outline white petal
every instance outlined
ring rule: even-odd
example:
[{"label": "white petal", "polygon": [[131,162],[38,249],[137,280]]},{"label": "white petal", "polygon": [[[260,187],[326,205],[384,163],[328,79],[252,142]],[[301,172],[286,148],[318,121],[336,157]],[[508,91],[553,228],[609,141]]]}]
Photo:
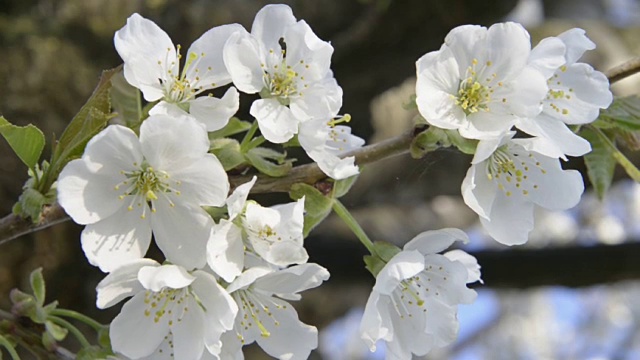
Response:
[{"label": "white petal", "polygon": [[[542,110],[541,101],[546,97],[548,90],[546,78],[539,72],[530,67],[525,67],[518,72],[518,76],[513,82],[508,96],[506,104],[509,110],[514,114],[521,117],[536,117]],[[501,95],[496,93],[495,96],[498,100],[502,97]]]},{"label": "white petal", "polygon": [[312,263],[307,263],[290,267],[286,269],[270,273],[256,280],[253,285],[255,289],[259,289],[268,294],[276,294],[281,297],[286,297],[291,300],[300,298],[298,296],[292,297],[289,295],[297,295],[297,293],[320,286],[322,282],[328,280],[330,275],[328,271],[323,267]]},{"label": "white petal", "polygon": [[585,35],[585,30],[578,28],[573,28],[562,33],[558,36],[565,44],[567,48],[566,57],[566,62],[570,65],[576,62],[583,54],[587,50],[592,50],[596,48],[595,44]]},{"label": "white petal", "polygon": [[156,170],[162,170],[168,172],[171,176],[171,172],[189,166],[195,161],[201,159],[209,150],[209,141],[207,133],[203,125],[194,119],[188,117],[177,119],[164,115],[153,115],[146,119],[140,127],[140,142],[142,146],[142,151],[150,165]]},{"label": "white petal", "polygon": [[121,192],[114,189],[117,184],[124,180],[124,176],[119,173],[101,170],[96,173],[93,171],[97,166],[82,159],[77,159],[68,163],[60,174],[57,187],[59,203],[77,224],[91,224],[109,217],[124,206],[124,202],[118,198]]},{"label": "white petal", "polygon": [[554,37],[542,39],[537,46],[532,49],[529,58],[529,66],[542,73],[545,78],[550,78],[558,68],[565,63],[565,54],[566,48],[564,42],[558,38]]},{"label": "white petal", "polygon": [[[331,58],[334,49],[329,43],[318,38],[309,25],[303,20],[288,26],[282,37],[286,43],[286,61],[297,71],[299,70],[307,80],[314,80],[326,77],[330,72],[330,66]],[[301,64],[300,61],[305,62],[305,67],[295,65]]]},{"label": "white petal", "polygon": [[200,360],[204,350],[205,340],[205,314],[202,308],[193,296],[187,296],[184,305],[184,312],[179,316],[174,314],[174,320],[171,329],[173,336],[173,353],[175,359],[196,360]]},{"label": "white petal", "polygon": [[390,304],[389,296],[382,296],[376,291],[372,291],[367,301],[361,322],[360,327],[361,338],[365,341],[371,352],[376,350],[376,342],[381,339],[388,341],[393,340],[393,333],[392,322],[389,316],[388,307],[394,305]]},{"label": "white petal", "polygon": [[111,169],[130,171],[137,169],[142,161],[142,152],[139,140],[132,130],[120,125],[111,125],[92,138],[87,144],[83,157],[89,162],[102,165]]},{"label": "white petal", "polygon": [[244,262],[244,247],[241,229],[236,226],[233,222],[222,219],[219,224],[214,226],[212,230],[212,235],[207,244],[206,252],[207,262],[210,268],[227,282],[232,282],[236,277],[242,273]]},{"label": "white petal", "polygon": [[205,314],[207,321],[207,329],[208,341],[214,340],[210,336],[216,333],[218,337],[225,331],[233,328],[235,318],[238,311],[238,306],[226,290],[220,286],[216,280],[212,275],[197,269],[194,273],[196,280],[192,283],[191,287],[198,296],[205,310]]},{"label": "white petal", "polygon": [[[468,280],[469,274],[467,269],[463,263],[449,260],[446,256],[438,254],[429,254],[425,256],[425,270],[420,276],[429,279],[425,282],[423,279],[422,289],[426,290],[420,298],[435,298],[439,301],[449,305],[454,305],[460,303],[470,303],[474,301],[477,295],[476,292],[466,287]],[[397,291],[402,292],[401,287]],[[417,312],[423,312],[420,308]]]},{"label": "white petal", "polygon": [[511,78],[518,75],[527,63],[531,49],[530,37],[528,33],[520,24],[508,22],[495,24],[490,27],[487,32],[487,52],[485,61],[491,61],[492,65],[487,71],[498,74],[503,78]]},{"label": "white petal", "polygon": [[272,49],[275,51],[280,51],[279,39],[284,35],[286,28],[296,23],[296,20],[290,7],[282,4],[278,4],[276,5],[266,5],[257,13],[252,26],[251,34],[264,44],[267,49]]},{"label": "white petal", "polygon": [[176,204],[172,207],[165,203],[156,205],[156,213],[152,213],[151,222],[153,229],[155,241],[167,259],[173,263],[184,267],[188,269],[199,268],[203,267],[206,263],[206,245],[211,233],[211,228],[213,225],[213,221],[209,215],[199,207],[187,207],[180,204]]},{"label": "white petal", "polygon": [[190,114],[206,126],[207,131],[216,131],[226,126],[230,118],[238,111],[239,105],[239,95],[235,87],[230,87],[226,92],[223,97],[219,99],[214,97],[204,96],[199,97],[194,100],[189,102],[190,106]]},{"label": "white petal", "polygon": [[103,272],[109,272],[133,260],[142,258],[147,252],[151,239],[151,229],[148,218],[142,219],[143,210],[150,214],[150,211],[145,203],[131,211],[122,210],[107,218],[96,223],[87,225],[83,231],[81,237],[82,248],[90,264],[100,267]]},{"label": "white petal", "polygon": [[534,119],[522,119],[517,125],[518,129],[538,137],[531,140],[530,144],[532,145],[528,150],[537,152],[550,157],[566,159],[565,155],[574,156],[581,156],[591,151],[591,146],[589,142],[571,131],[563,122],[557,119],[546,116],[546,114],[542,114]]},{"label": "white petal", "polygon": [[497,190],[497,185],[487,179],[487,162],[476,165],[472,165],[467,172],[466,176],[463,181],[461,187],[461,191],[465,204],[468,206],[481,217],[488,219],[491,211]]},{"label": "white petal", "polygon": [[226,199],[229,189],[229,184],[227,175],[219,160],[213,154],[203,154],[202,158],[198,159],[188,166],[172,172],[169,180],[172,187],[179,191],[179,195],[176,193],[170,193],[172,200],[185,204],[205,206],[222,206]]},{"label": "white petal", "polygon": [[421,233],[416,236],[403,247],[404,251],[416,250],[425,255],[438,253],[443,251],[450,247],[455,241],[461,241],[466,244],[469,240],[469,239],[466,233],[459,229],[453,228],[445,228],[445,229],[426,231]]},{"label": "white petal", "polygon": [[343,94],[342,89],[333,77],[330,77],[314,83],[307,88],[301,91],[302,95],[291,99],[290,109],[295,117],[300,121],[304,121],[310,119],[329,119],[336,116],[342,105],[342,98]]},{"label": "white petal", "polygon": [[143,93],[146,100],[150,102],[156,101],[164,96],[163,88],[159,80],[164,82],[169,81],[168,74],[169,69],[176,75],[178,71],[178,62],[175,48],[169,36],[153,22],[142,17],[136,13],[129,17],[125,26],[116,32],[114,42],[116,49],[124,61],[124,76],[131,85],[139,88]]},{"label": "white petal", "polygon": [[533,228],[534,223],[533,218],[533,203],[516,198],[507,197],[502,191],[497,191],[490,214],[490,220],[480,217],[480,221],[491,237],[502,244],[509,245],[519,245],[527,242],[529,233]]},{"label": "white petal", "polygon": [[187,62],[192,61],[185,70],[185,78],[189,80],[191,84],[206,89],[210,89],[222,86],[231,82],[231,78],[225,66],[222,54],[224,46],[232,33],[239,31],[246,32],[242,26],[238,24],[227,24],[212,28],[206,32],[191,45],[185,56]]},{"label": "white petal", "polygon": [[180,289],[189,286],[195,279],[195,277],[191,275],[182,267],[174,265],[164,265],[160,266],[147,266],[140,269],[138,273],[138,279],[144,288],[155,292],[159,292],[165,288]]},{"label": "white petal", "polygon": [[222,346],[220,356],[217,360],[223,359],[224,360],[245,360],[244,355],[242,351],[242,344],[235,330],[230,331],[226,332],[222,335],[221,340]]},{"label": "white petal", "polygon": [[226,201],[229,215],[229,220],[233,220],[236,216],[244,211],[245,204],[248,196],[252,187],[255,183],[258,178],[254,175],[250,182],[248,182],[241,185],[236,188]]},{"label": "white petal", "polygon": [[114,319],[111,323],[109,331],[112,347],[115,352],[121,353],[130,358],[136,359],[142,357],[152,354],[163,341],[165,337],[169,332],[169,317],[165,316],[160,317],[158,321],[154,321],[154,316],[144,314],[147,307],[145,300],[145,292],[141,292],[137,294],[123,306],[121,312]]},{"label": "white petal", "polygon": [[259,127],[262,134],[268,141],[275,143],[283,143],[291,139],[298,130],[298,125],[301,120],[296,118],[288,107],[281,105],[276,99],[261,99],[254,101],[250,109],[250,114],[255,117],[258,122]]},{"label": "white petal", "polygon": [[355,163],[355,156],[347,157],[343,159],[335,155],[321,151],[308,151],[307,153],[309,157],[317,163],[320,168],[325,174],[333,179],[338,180],[344,179],[359,174],[359,167]]},{"label": "white petal", "polygon": [[160,266],[157,262],[151,259],[138,259],[117,268],[103,279],[96,287],[97,297],[97,307],[101,309],[110,307],[127,297],[131,296],[144,289],[138,280],[138,272],[142,267],[149,266]]},{"label": "white petal", "polygon": [[377,276],[375,285],[373,290],[385,295],[391,294],[401,281],[412,277],[424,270],[425,266],[423,255],[417,251],[413,250],[411,251],[403,251],[395,255],[383,268]]},{"label": "white petal", "polygon": [[452,306],[434,299],[427,299],[424,306],[430,310],[427,311],[425,320],[429,325],[429,330],[434,336],[432,346],[441,347],[451,344],[457,337],[459,326],[457,318],[457,306]]},{"label": "white petal", "polygon": [[[189,117],[190,115],[189,113],[180,107],[179,107],[177,103],[170,102],[164,101],[160,101],[149,110],[149,115],[167,115],[175,118],[180,118]],[[176,122],[179,119],[175,119]]]},{"label": "white petal", "polygon": [[486,44],[487,28],[475,25],[463,25],[455,28],[450,31],[445,38],[444,43],[452,52],[459,66],[459,75],[465,74],[465,73],[470,65],[472,65],[473,59],[484,56],[484,52],[486,51]]},{"label": "white petal", "polygon": [[250,94],[260,92],[264,86],[263,77],[264,74],[261,65],[264,65],[261,53],[260,45],[250,34],[245,31],[239,31],[232,34],[229,38],[224,48],[223,55],[225,65],[232,79],[234,84],[240,91]]},{"label": "white petal", "polygon": [[484,139],[478,143],[474,157],[472,160],[472,164],[476,165],[484,161],[490,157],[495,151],[499,147],[504,144],[508,141],[515,135],[515,131],[510,131],[503,134],[503,136],[499,137]]},{"label": "white petal", "polygon": [[481,279],[480,265],[478,263],[476,258],[462,250],[455,249],[457,250],[451,250],[443,255],[452,261],[457,261],[463,264],[467,270],[468,274],[467,283],[472,283],[478,281],[483,282]]},{"label": "white petal", "polygon": [[227,286],[227,290],[230,294],[238,290],[246,289],[250,285],[254,283],[257,279],[266,275],[274,271],[274,270],[269,268],[263,267],[251,267],[246,270],[235,279],[232,283]]},{"label": "white petal", "polygon": [[466,138],[475,139],[486,140],[500,137],[511,128],[516,121],[516,117],[512,115],[508,115],[491,112],[481,111],[467,115],[467,121],[463,126],[459,128],[460,135]]}]

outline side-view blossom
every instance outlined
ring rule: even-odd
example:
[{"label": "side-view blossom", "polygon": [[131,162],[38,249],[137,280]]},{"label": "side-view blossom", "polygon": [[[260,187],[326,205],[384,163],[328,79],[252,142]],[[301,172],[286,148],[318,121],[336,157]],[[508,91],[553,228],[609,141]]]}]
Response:
[{"label": "side-view blossom", "polygon": [[214,276],[201,270],[197,270],[190,272],[177,265],[161,265],[151,259],[139,259],[116,269],[105,277],[97,286],[97,306],[102,309],[110,307],[128,297],[133,296],[125,304],[110,325],[109,334],[113,350],[132,359],[162,359],[199,360],[204,357],[214,357],[219,355],[222,345],[220,339],[223,333],[233,328],[235,317],[239,308],[234,300],[217,282]]},{"label": "side-view blossom", "polygon": [[349,151],[363,146],[365,141],[361,138],[351,134],[351,128],[343,125],[336,125],[333,120],[329,121],[323,120],[309,120],[300,124],[298,138],[299,142],[310,158],[316,162],[322,171],[330,177],[336,180],[344,179],[355,175],[359,173],[359,169],[355,162],[355,157],[352,156],[341,158],[341,155]]},{"label": "side-view blossom", "polygon": [[525,243],[534,224],[534,208],[538,206],[551,210],[565,210],[577,205],[584,190],[583,178],[577,170],[563,170],[558,158],[547,156],[532,150],[534,139],[512,139],[515,133],[511,132],[502,138],[480,141],[470,167],[462,184],[461,190],[465,203],[480,216],[480,221],[491,237],[502,244],[516,245]]},{"label": "side-view blossom", "polygon": [[423,232],[407,243],[402,250],[392,257],[377,275],[375,284],[366,305],[360,328],[362,338],[373,352],[376,348],[376,342],[382,340],[386,342],[386,359],[410,360],[413,354],[420,356],[426,355],[433,349],[443,347],[453,342],[456,338],[458,330],[457,304],[469,304],[475,300],[476,292],[465,285],[480,280],[479,267],[475,258],[460,250],[442,255],[438,253],[447,249],[456,241],[468,242],[467,234],[458,229],[442,229]]},{"label": "side-view blossom", "polygon": [[457,129],[464,138],[483,139],[498,136],[512,127],[518,117],[536,117],[542,109],[541,103],[548,91],[545,77],[528,64],[531,47],[529,34],[521,25],[514,23],[499,23],[488,28],[466,25],[455,28],[446,36],[444,45],[438,50],[425,54],[416,63],[417,71],[416,102],[419,112],[430,124],[443,129]]},{"label": "side-view blossom", "polygon": [[61,205],[76,223],[87,225],[81,235],[82,247],[90,263],[107,272],[132,260],[143,257],[149,246],[152,234],[167,260],[190,269],[206,265],[205,248],[214,221],[200,206],[219,206],[224,204],[229,188],[227,175],[219,161],[214,155],[208,154],[209,142],[204,126],[192,118],[185,117],[179,121],[165,115],[151,115],[141,126],[139,139],[131,129],[117,125],[109,126],[90,140],[81,159],[71,161],[61,172],[58,182],[58,199]]},{"label": "side-view blossom", "polygon": [[[544,39],[531,51],[529,63],[546,77],[549,90],[546,97],[543,101],[543,112],[535,118],[521,118],[516,125],[520,130],[537,137],[533,144],[533,149],[550,157],[581,156],[592,150],[589,142],[572,132],[566,125],[586,124],[594,121],[597,117],[601,108],[606,108],[611,104],[613,97],[609,87],[609,81],[603,73],[595,70],[588,64],[577,62],[586,50],[591,50],[595,48],[595,44],[585,35],[585,31],[576,27],[557,36]],[[563,61],[559,63],[549,60],[556,57],[559,50],[562,50]]]},{"label": "side-view blossom", "polygon": [[249,252],[255,254],[268,263],[280,267],[305,263],[308,259],[308,255],[303,246],[304,202],[304,197],[295,202],[273,206],[268,208],[260,205],[253,201],[247,201],[247,196],[256,179],[255,176],[251,181],[238,187],[227,199],[227,206],[229,214],[229,219],[223,219],[213,228],[211,237],[208,241],[206,255],[209,266],[226,281],[230,282],[243,271],[245,254]]},{"label": "side-view blossom", "polygon": [[300,292],[316,287],[329,278],[329,274],[326,269],[316,264],[307,263],[293,266],[283,270],[277,270],[261,267],[253,267],[247,270],[239,276],[226,288],[238,305],[239,310],[233,329],[223,334],[222,339],[223,345],[220,359],[244,359],[241,347],[256,342],[268,354],[279,359],[295,360],[307,359],[311,351],[317,347],[318,337],[317,328],[305,324],[300,321],[295,310],[286,300],[297,300],[301,298]]},{"label": "side-view blossom", "polygon": [[223,46],[233,32],[244,29],[238,24],[224,25],[212,28],[195,41],[187,51],[184,61],[184,66],[180,72],[181,46],[175,46],[168,35],[153,22],[136,13],[129,17],[125,26],[116,32],[114,42],[117,51],[124,61],[124,76],[131,85],[140,89],[148,102],[161,101],[151,109],[150,114],[190,115],[206,125],[208,131],[218,130],[226,125],[230,117],[236,113],[239,107],[239,93],[232,86],[221,99],[210,96],[196,97],[206,91],[223,86],[231,82],[230,76],[226,69],[222,56]]},{"label": "side-view blossom", "polygon": [[284,143],[293,137],[298,131],[298,123],[311,119],[327,119],[338,112],[342,104],[342,90],[337,83],[330,68],[330,64],[333,48],[329,43],[319,39],[304,20],[297,21],[288,5],[267,5],[257,13],[250,33],[243,30],[231,35],[224,48],[224,61],[236,87],[241,91],[250,94],[259,93],[262,98],[253,102],[249,112],[258,122],[261,133],[269,141],[275,143]]}]

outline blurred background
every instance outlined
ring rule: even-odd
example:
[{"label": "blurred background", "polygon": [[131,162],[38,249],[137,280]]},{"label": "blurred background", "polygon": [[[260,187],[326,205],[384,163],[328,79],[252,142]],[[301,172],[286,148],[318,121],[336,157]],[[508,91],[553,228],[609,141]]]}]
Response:
[{"label": "blurred background", "polygon": [[[588,191],[578,207],[563,213],[537,213],[537,226],[527,245],[516,248],[501,246],[483,234],[475,214],[466,208],[460,197],[460,185],[469,165],[470,157],[446,149],[416,161],[405,155],[366,167],[356,186],[344,201],[374,240],[387,240],[401,245],[423,230],[455,226],[466,230],[473,240],[465,249],[477,257],[483,269],[484,285],[476,286],[479,296],[474,305],[460,306],[460,334],[458,342],[426,357],[432,359],[640,359],[640,187],[618,175],[618,180],[603,203]],[[573,27],[582,27],[598,47],[582,59],[602,71],[640,54],[640,2],[633,0],[344,0],[286,1],[299,19],[305,19],[322,39],[331,41],[335,49],[332,68],[345,93],[342,113],[351,113],[354,132],[371,143],[399,134],[411,126],[416,113],[402,108],[414,91],[415,61],[424,53],[438,49],[448,31],[458,25],[471,23],[486,25],[505,20],[519,21],[531,31],[533,43]],[[35,123],[49,139],[59,134],[89,96],[102,70],[121,64],[112,44],[113,35],[134,11],[153,20],[171,36],[175,43],[187,46],[212,26],[238,21],[249,29],[256,12],[268,1],[244,0],[0,0],[0,114],[18,125]],[[333,277],[320,288],[307,292],[296,306],[303,320],[320,329],[320,346],[311,359],[384,359],[384,346],[371,355],[360,341],[357,332],[360,315],[374,281],[361,263],[364,250],[337,218],[329,217],[305,242],[312,260],[328,268]],[[95,286],[104,274],[87,264],[79,245],[80,227],[68,222],[0,246],[0,308],[9,308],[8,293],[12,287],[28,288],[28,273],[42,265],[48,286],[48,301],[57,299],[62,307],[79,310],[108,323],[119,309],[95,310]],[[0,140],[0,215],[9,214],[27,177],[26,170],[4,142]],[[616,95],[636,94],[640,89],[640,76],[619,82],[613,88]],[[245,352],[247,359],[266,359],[260,350],[252,347]],[[585,172],[582,161],[571,161],[565,166]],[[239,116],[247,119],[248,103],[244,103]],[[637,165],[639,157],[629,154]]]}]

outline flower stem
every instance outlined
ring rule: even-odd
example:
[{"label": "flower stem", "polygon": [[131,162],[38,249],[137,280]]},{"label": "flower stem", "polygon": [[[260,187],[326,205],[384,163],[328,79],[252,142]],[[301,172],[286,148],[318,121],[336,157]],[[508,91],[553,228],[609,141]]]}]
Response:
[{"label": "flower stem", "polygon": [[333,205],[333,209],[336,214],[341,218],[354,234],[357,236],[360,241],[368,250],[373,256],[377,254],[374,247],[373,243],[359,224],[344,205],[338,200],[334,199]]},{"label": "flower stem", "polygon": [[254,121],[249,129],[243,138],[240,145],[242,153],[246,152],[248,149],[247,147],[255,134],[258,128],[258,124],[257,121]]},{"label": "flower stem", "polygon": [[67,321],[59,317],[55,316],[49,316],[48,319],[57,324],[69,330],[77,339],[81,344],[82,348],[87,348],[91,347],[91,345],[86,338],[80,331],[79,329]]},{"label": "flower stem", "polygon": [[20,360],[20,357],[11,343],[4,336],[0,335],[0,345],[4,347],[10,355],[13,360]]},{"label": "flower stem", "polygon": [[93,328],[94,330],[99,331],[104,327],[104,325],[89,317],[76,311],[64,309],[55,309],[50,312],[51,315],[58,316],[66,317],[74,319],[84,323]]}]

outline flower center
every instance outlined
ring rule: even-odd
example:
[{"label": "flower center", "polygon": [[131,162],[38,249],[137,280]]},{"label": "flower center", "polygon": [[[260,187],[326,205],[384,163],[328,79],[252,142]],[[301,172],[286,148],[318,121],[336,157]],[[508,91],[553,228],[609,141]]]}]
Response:
[{"label": "flower center", "polygon": [[[273,326],[279,326],[280,322],[276,320],[269,305],[264,302],[262,297],[256,295],[250,290],[238,290],[232,294],[240,308],[240,312],[237,317],[239,320],[240,329],[245,330],[251,329],[255,326],[259,330],[261,337],[266,338],[270,337],[271,333],[266,327],[271,327],[269,322],[273,322]],[[282,310],[286,309],[286,305],[280,305],[273,303],[276,310]],[[238,338],[244,346],[245,340],[241,333],[237,333]]]},{"label": "flower center", "polygon": [[[205,73],[201,74],[201,69],[196,66],[205,57],[205,53],[198,54],[192,51],[188,55],[181,73],[175,74],[171,68],[175,65],[175,61],[170,61],[169,65],[171,66],[167,71],[168,77],[168,81],[159,80],[164,89],[165,97],[165,101],[176,103],[183,103],[188,101],[202,92],[216,87],[215,83],[206,84],[202,83],[201,79],[212,71],[211,66],[207,67]],[[182,57],[180,53],[181,45],[176,45],[177,57],[178,63]],[[158,65],[163,65],[162,61],[158,61]],[[170,47],[166,51],[171,52]],[[193,67],[192,71],[189,70]]]},{"label": "flower center", "polygon": [[458,92],[458,96],[455,103],[461,107],[467,115],[477,112],[481,110],[485,111],[489,111],[487,104],[491,99],[490,92],[488,88],[471,77],[462,81]]},{"label": "flower center", "polygon": [[288,105],[290,101],[290,97],[298,95],[302,96],[302,93],[298,93],[297,86],[297,81],[299,74],[295,71],[283,60],[280,66],[276,65],[274,67],[274,72],[270,73],[265,71],[264,76],[265,89],[263,92],[266,97],[275,97],[284,105]]},{"label": "flower center", "polygon": [[530,171],[536,168],[540,170],[543,175],[547,172],[531,153],[511,152],[507,145],[503,145],[494,152],[488,160],[487,173],[488,180],[497,181],[499,189],[505,192],[505,195],[509,197],[514,194],[520,194],[526,196],[533,190],[537,190],[538,186],[532,177]]},{"label": "flower center", "polygon": [[[155,323],[158,323],[165,315],[170,317],[169,322],[169,326],[173,325],[173,320],[176,315],[179,322],[183,316],[188,311],[188,307],[186,303],[186,298],[191,295],[184,289],[172,289],[168,288],[157,292],[153,292],[148,289],[145,293],[145,297],[144,301],[145,305],[144,315],[147,317],[153,316]],[[180,312],[174,315],[174,311],[178,311]]]}]

